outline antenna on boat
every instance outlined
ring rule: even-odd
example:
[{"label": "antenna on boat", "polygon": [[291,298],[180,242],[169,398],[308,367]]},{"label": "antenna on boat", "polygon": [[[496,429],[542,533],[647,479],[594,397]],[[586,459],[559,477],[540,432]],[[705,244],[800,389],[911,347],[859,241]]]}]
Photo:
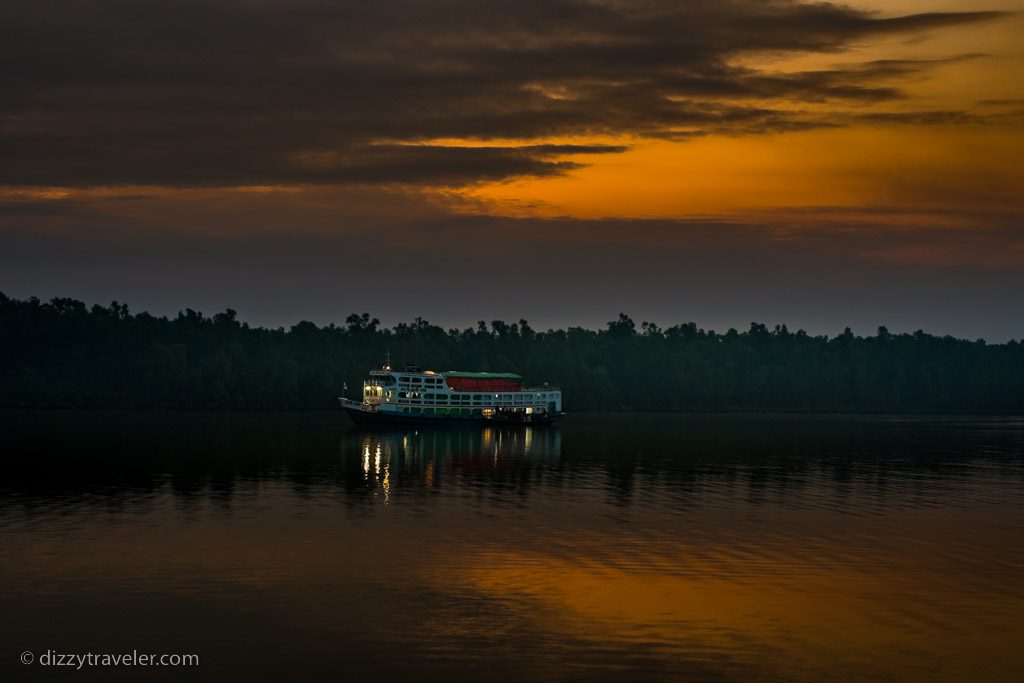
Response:
[{"label": "antenna on boat", "polygon": [[384,370],[390,370],[391,368],[391,364],[390,351],[386,349],[385,356],[386,354]]}]

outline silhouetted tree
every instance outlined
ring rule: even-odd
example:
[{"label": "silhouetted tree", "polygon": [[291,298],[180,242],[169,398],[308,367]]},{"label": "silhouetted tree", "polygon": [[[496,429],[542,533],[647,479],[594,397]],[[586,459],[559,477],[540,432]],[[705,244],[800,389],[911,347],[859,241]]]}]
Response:
[{"label": "silhouetted tree", "polygon": [[438,370],[465,369],[519,372],[534,381],[562,386],[567,410],[700,410],[1024,413],[1024,346],[1018,340],[999,345],[916,333],[895,335],[882,326],[873,337],[858,337],[848,328],[833,339],[754,322],[743,334],[732,328],[723,335],[688,322],[664,328],[645,320],[639,327],[624,313],[600,331],[577,327],[537,332],[525,320],[481,322],[474,328],[447,331],[421,318],[386,329],[367,313],[349,315],[343,326],[298,322],[287,330],[249,327],[230,309],[209,317],[189,308],[172,318],[130,312],[126,305],[90,306],[69,298],[15,300],[0,293],[0,407],[143,407],[240,409],[333,407],[345,383],[353,397],[367,369],[380,364],[387,350],[396,364],[410,360]]}]

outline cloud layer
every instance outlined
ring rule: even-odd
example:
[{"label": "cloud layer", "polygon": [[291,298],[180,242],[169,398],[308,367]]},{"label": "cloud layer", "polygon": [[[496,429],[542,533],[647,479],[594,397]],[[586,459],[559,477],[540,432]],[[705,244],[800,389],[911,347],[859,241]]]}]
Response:
[{"label": "cloud layer", "polygon": [[[577,155],[621,151],[614,145],[543,144],[548,139],[636,136],[683,138],[710,133],[752,133],[843,124],[843,115],[824,118],[801,112],[801,104],[837,102],[840,108],[900,99],[900,81],[935,67],[930,61],[882,61],[836,69],[783,74],[750,65],[757,56],[839,52],[855,42],[994,19],[994,12],[931,13],[885,18],[840,5],[782,0],[487,0],[383,0],[371,3],[318,0],[226,0],[222,2],[106,0],[73,3],[44,0],[9,0],[0,7],[2,89],[0,104],[0,185],[85,186],[107,185],[234,186],[253,184],[402,182],[453,185],[518,176],[559,174],[579,163]],[[961,121],[965,114],[934,111],[904,115],[916,123]],[[460,146],[436,140],[527,140],[521,145]]]}]

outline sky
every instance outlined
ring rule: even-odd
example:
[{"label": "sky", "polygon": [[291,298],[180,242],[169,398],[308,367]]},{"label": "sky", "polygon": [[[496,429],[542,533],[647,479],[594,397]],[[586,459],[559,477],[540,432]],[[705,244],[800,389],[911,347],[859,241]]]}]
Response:
[{"label": "sky", "polygon": [[253,325],[287,326],[303,319],[325,324],[365,310],[390,325],[420,316],[448,328],[524,318],[535,328],[602,327],[620,312],[664,326],[691,321],[708,330],[782,323],[817,334],[914,330],[999,341],[1024,336],[1024,0],[863,0],[847,4],[780,0],[379,0],[373,3],[318,0],[89,0],[7,0],[0,9],[0,292],[17,297],[67,296],[170,315],[187,307],[213,314],[230,307]]}]

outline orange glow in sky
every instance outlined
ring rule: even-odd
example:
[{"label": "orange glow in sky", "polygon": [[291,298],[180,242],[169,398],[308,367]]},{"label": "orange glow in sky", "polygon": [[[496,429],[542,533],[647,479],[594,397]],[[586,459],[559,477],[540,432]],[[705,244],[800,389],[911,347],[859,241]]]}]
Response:
[{"label": "orange glow in sky", "polygon": [[[629,145],[629,151],[618,155],[583,155],[570,158],[586,166],[555,178],[530,178],[479,185],[462,194],[482,202],[488,211],[518,215],[586,217],[652,217],[751,216],[793,207],[869,207],[929,212],[979,208],[1021,210],[1024,173],[1019,162],[1024,153],[1024,16],[1013,16],[997,22],[869,42],[839,54],[791,57],[774,63],[769,55],[763,59],[780,73],[829,69],[839,65],[905,60],[936,60],[933,68],[897,83],[906,96],[894,101],[848,107],[839,102],[768,102],[764,105],[800,111],[811,117],[824,117],[827,125],[813,130],[751,135],[710,135],[677,142],[635,139],[599,140],[605,143]],[[963,2],[904,1],[883,3],[853,3],[891,16],[911,12],[964,10]],[[1024,12],[1024,1],[989,4],[985,8]],[[959,113],[959,120],[941,120],[938,111]],[[902,122],[883,118],[890,115],[904,115]]]}]

